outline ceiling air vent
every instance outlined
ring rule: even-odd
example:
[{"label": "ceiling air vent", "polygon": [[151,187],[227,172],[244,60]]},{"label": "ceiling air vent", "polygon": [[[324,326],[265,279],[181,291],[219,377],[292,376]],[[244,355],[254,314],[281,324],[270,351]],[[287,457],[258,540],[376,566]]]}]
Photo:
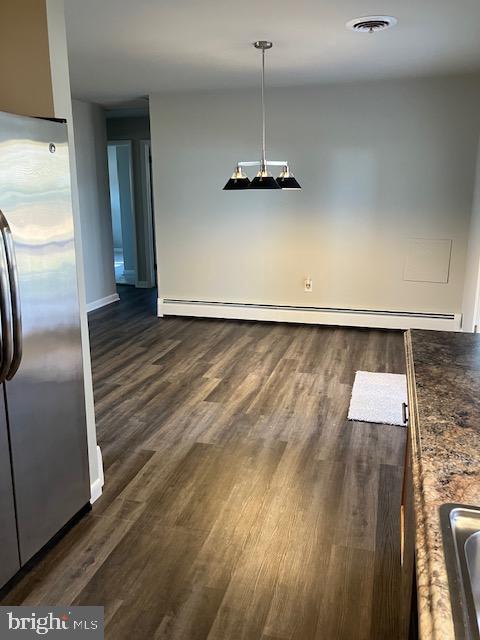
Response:
[{"label": "ceiling air vent", "polygon": [[347,28],[357,32],[370,33],[375,33],[379,31],[387,29],[395,25],[397,22],[396,18],[389,16],[366,16],[364,17],[356,18],[346,23]]}]

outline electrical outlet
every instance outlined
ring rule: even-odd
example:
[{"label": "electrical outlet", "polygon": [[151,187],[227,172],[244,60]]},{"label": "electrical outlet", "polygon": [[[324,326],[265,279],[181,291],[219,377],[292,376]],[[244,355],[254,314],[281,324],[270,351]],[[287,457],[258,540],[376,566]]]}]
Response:
[{"label": "electrical outlet", "polygon": [[307,292],[311,292],[313,288],[313,283],[311,278],[306,278],[304,281],[304,291]]}]

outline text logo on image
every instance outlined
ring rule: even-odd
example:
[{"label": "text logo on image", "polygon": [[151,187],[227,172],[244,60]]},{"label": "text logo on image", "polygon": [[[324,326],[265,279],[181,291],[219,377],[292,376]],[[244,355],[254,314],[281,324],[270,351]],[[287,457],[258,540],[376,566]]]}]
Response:
[{"label": "text logo on image", "polygon": [[0,611],[0,640],[14,639],[19,640],[43,637],[53,638],[57,640],[74,637],[79,639],[86,638],[90,640],[104,640],[104,607],[92,606],[64,607],[29,607],[25,606],[11,607],[1,606]]}]

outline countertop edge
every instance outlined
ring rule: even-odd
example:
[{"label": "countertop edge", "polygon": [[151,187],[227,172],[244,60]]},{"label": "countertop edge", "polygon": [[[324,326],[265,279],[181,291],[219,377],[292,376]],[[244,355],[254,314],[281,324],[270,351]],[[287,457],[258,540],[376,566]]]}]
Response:
[{"label": "countertop edge", "polygon": [[431,553],[438,544],[438,537],[441,533],[439,505],[427,506],[425,499],[426,495],[425,484],[428,480],[428,473],[422,465],[421,426],[419,422],[417,400],[414,355],[410,329],[405,334],[405,346],[407,366],[407,379],[410,417],[409,423],[412,451],[412,467],[415,521],[415,550],[418,608],[419,638],[426,640],[455,640],[453,621],[445,562],[438,562],[438,554]]}]

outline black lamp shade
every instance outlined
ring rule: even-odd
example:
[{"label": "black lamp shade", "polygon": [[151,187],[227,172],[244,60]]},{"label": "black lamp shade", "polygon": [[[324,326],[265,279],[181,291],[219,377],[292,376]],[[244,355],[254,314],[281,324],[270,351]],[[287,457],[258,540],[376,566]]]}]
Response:
[{"label": "black lamp shade", "polygon": [[248,189],[251,184],[249,178],[245,176],[246,177],[233,178],[233,177],[229,179],[223,188],[223,190],[243,190]]},{"label": "black lamp shade", "polygon": [[272,176],[266,175],[261,175],[259,174],[252,180],[249,186],[249,189],[280,189],[279,185],[276,180]]},{"label": "black lamp shade", "polygon": [[281,189],[286,190],[301,190],[301,186],[290,171],[288,165],[285,165],[283,170],[277,178],[277,181]]},{"label": "black lamp shade", "polygon": [[291,175],[287,177],[278,177],[277,182],[282,190],[301,190],[301,187],[297,180]]}]

